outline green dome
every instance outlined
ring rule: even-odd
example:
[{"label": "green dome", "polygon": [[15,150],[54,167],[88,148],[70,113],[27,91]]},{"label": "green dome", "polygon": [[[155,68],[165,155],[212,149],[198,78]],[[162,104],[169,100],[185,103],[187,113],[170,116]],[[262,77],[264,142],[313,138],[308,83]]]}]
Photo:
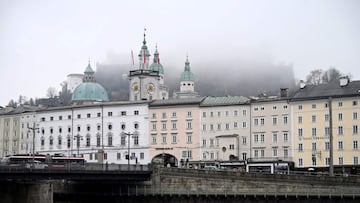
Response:
[{"label": "green dome", "polygon": [[157,63],[154,63],[150,65],[150,70],[154,71],[158,71],[160,74],[164,74],[164,69],[162,65]]},{"label": "green dome", "polygon": [[190,67],[190,63],[188,59],[188,56],[185,63],[185,67],[184,70],[181,75],[180,81],[195,81],[195,78],[193,73],[191,72]]},{"label": "green dome", "polygon": [[95,82],[84,82],[76,87],[72,96],[72,101],[109,101],[107,93],[104,87],[99,84]]}]

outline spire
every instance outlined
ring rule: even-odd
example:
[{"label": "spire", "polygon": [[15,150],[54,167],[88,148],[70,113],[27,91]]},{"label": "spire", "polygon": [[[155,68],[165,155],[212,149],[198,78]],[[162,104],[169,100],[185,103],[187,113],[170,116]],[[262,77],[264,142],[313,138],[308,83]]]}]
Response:
[{"label": "spire", "polygon": [[154,55],[153,63],[160,64],[159,51],[158,53],[157,47],[157,43],[156,45]]},{"label": "spire", "polygon": [[95,81],[94,74],[95,73],[91,67],[90,62],[90,57],[88,61],[88,66],[86,68],[84,72],[83,81],[84,82],[93,82]]},{"label": "spire", "polygon": [[188,55],[187,54],[186,59],[184,71],[190,71],[190,63],[188,59]]},{"label": "spire", "polygon": [[139,62],[140,67],[138,68],[143,69],[147,69],[149,64],[149,59],[150,55],[146,44],[146,32],[145,34],[146,28],[144,28],[144,35],[143,44],[141,48],[140,52],[138,56],[139,58],[139,60],[140,64]]}]

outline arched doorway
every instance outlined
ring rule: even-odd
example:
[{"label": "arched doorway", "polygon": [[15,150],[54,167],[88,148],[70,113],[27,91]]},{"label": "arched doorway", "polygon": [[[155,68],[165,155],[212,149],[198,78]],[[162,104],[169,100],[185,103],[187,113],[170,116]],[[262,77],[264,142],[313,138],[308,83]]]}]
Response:
[{"label": "arched doorway", "polygon": [[162,153],[155,156],[152,160],[152,164],[159,165],[163,165],[165,167],[178,167],[178,161],[175,156],[166,153]]}]

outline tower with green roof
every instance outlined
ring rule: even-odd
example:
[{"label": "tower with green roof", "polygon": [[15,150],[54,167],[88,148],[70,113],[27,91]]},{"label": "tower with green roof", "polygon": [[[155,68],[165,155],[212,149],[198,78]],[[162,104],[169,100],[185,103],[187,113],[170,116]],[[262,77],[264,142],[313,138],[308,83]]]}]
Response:
[{"label": "tower with green roof", "polygon": [[166,85],[165,87],[164,80],[164,69],[160,61],[159,53],[156,46],[156,49],[154,55],[153,63],[149,66],[149,57],[151,56],[146,44],[146,34],[144,33],[143,43],[140,50],[139,55],[139,69],[135,70],[131,70],[128,76],[130,82],[129,99],[130,101],[145,100],[151,100],[168,99],[168,89]]},{"label": "tower with green roof", "polygon": [[106,91],[104,87],[98,83],[96,81],[94,76],[95,72],[91,67],[90,62],[89,60],[89,63],[84,72],[83,81],[83,83],[82,83],[75,88],[72,97],[72,102],[75,103],[89,103],[98,102],[109,101],[109,99]]},{"label": "tower with green roof", "polygon": [[185,64],[184,70],[181,74],[180,79],[180,92],[175,92],[174,95],[175,98],[190,98],[199,97],[200,95],[196,92],[195,91],[194,85],[195,83],[195,79],[194,75],[191,71],[190,67],[190,63],[187,56]]}]

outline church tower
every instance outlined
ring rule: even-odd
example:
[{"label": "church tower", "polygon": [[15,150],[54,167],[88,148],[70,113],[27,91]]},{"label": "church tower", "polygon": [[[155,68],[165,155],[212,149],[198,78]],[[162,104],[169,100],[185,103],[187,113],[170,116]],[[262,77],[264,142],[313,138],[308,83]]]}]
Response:
[{"label": "church tower", "polygon": [[196,92],[194,87],[195,79],[194,74],[191,72],[190,67],[190,63],[187,56],[185,64],[184,70],[181,75],[180,80],[180,92],[175,92],[174,94],[174,98],[190,98],[199,97],[200,95]]},{"label": "church tower", "polygon": [[159,100],[168,99],[168,88],[164,84],[164,69],[160,62],[159,54],[157,48],[154,54],[154,58],[153,63],[149,66],[149,62],[150,54],[146,44],[146,34],[144,33],[143,45],[142,46],[139,55],[139,69],[135,70],[131,70],[128,76],[130,82],[129,99],[130,101],[147,100]]}]

